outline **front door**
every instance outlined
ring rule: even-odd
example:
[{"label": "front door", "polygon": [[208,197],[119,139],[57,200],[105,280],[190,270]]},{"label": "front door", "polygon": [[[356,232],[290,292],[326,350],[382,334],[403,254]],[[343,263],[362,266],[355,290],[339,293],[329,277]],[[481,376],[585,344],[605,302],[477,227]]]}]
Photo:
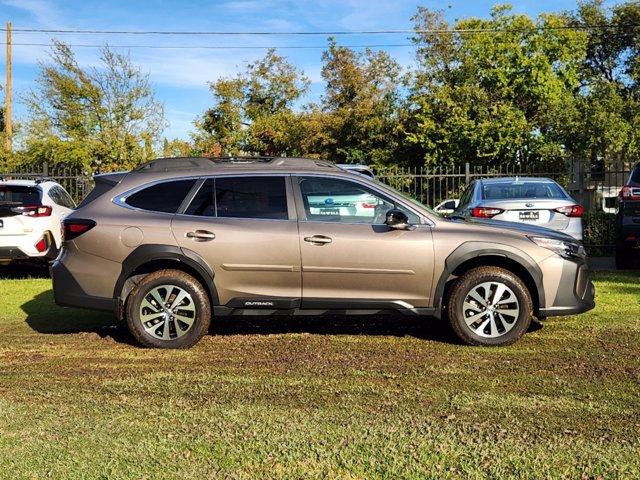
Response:
[{"label": "front door", "polygon": [[[430,226],[420,224],[420,217],[387,195],[361,182],[340,178],[317,176],[302,176],[297,178],[296,193],[298,202],[300,247],[303,268],[302,305],[308,308],[398,308],[431,307],[430,291],[433,279],[433,244]],[[386,212],[393,208],[403,209],[416,228],[412,230],[392,230],[384,224]]]},{"label": "front door", "polygon": [[214,272],[214,282],[219,298],[220,304],[238,308],[292,308],[298,306],[301,295],[301,274],[298,235],[289,176],[254,175],[210,178],[205,181],[184,211],[176,215],[172,222],[173,233],[180,247],[193,251],[205,259]]}]

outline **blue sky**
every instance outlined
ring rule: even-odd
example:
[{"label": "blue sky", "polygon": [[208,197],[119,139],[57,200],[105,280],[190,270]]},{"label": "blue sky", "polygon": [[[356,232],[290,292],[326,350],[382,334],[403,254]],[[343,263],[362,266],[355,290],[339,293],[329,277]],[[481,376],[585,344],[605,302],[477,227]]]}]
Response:
[{"label": "blue sky", "polygon": [[[445,10],[450,20],[471,16],[486,17],[495,1],[427,0],[420,2],[396,0],[311,0],[159,1],[114,0],[110,1],[75,0],[61,1],[27,0],[0,0],[0,22],[12,21],[15,28],[137,30],[226,31],[335,31],[411,29],[410,18],[419,4]],[[195,116],[201,114],[212,102],[207,82],[223,76],[232,75],[247,63],[262,56],[265,49],[175,50],[133,48],[120,50],[129,52],[134,62],[150,75],[158,97],[165,105],[165,112],[169,124],[165,136],[187,138]],[[56,37],[72,44],[148,45],[285,46],[304,45],[325,46],[325,36],[298,37],[212,36],[197,37],[175,36],[94,35],[67,34]],[[13,56],[15,111],[18,119],[26,113],[19,96],[34,86],[38,62],[47,59],[47,47],[15,45]],[[322,48],[317,49],[280,51],[305,72],[312,82],[310,97],[317,100],[323,89],[320,73]],[[541,12],[575,9],[575,1],[559,0],[512,2],[515,11],[535,15]],[[337,38],[340,43],[350,45],[409,43],[404,35],[351,35]],[[410,66],[413,60],[413,50],[405,46],[386,49],[404,66]],[[51,35],[15,33],[13,43],[50,43]],[[75,48],[78,58],[82,65],[95,65],[98,53],[98,48]],[[4,84],[4,47],[1,47],[2,79]]]}]

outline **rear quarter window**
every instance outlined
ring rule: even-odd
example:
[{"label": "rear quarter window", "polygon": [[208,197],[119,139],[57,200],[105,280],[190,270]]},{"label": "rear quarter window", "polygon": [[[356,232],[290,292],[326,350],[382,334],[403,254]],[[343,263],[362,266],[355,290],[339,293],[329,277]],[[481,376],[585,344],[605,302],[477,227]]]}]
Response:
[{"label": "rear quarter window", "polygon": [[195,183],[195,179],[168,181],[155,184],[142,189],[130,195],[125,199],[125,203],[132,207],[153,212],[170,213],[176,213],[178,209]]}]

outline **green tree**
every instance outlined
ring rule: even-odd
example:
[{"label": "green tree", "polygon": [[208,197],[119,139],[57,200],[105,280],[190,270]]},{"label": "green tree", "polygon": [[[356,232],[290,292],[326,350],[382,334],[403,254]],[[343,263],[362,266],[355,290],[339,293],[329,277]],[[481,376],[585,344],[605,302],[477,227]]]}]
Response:
[{"label": "green tree", "polygon": [[398,63],[385,52],[375,52],[369,49],[360,54],[349,48],[338,45],[334,39],[329,38],[329,47],[322,55],[323,64],[322,76],[326,83],[326,90],[318,109],[326,116],[320,123],[326,130],[324,135],[320,135],[322,156],[339,162],[354,163],[371,163],[382,164],[393,163],[399,160],[396,156],[400,141],[397,128],[400,99],[401,69]]},{"label": "green tree", "polygon": [[276,54],[275,50],[270,49],[264,58],[249,64],[244,71],[232,78],[223,78],[209,84],[214,98],[214,106],[206,111],[202,117],[195,121],[196,131],[193,136],[196,150],[205,154],[216,155],[262,154],[267,155],[299,154],[298,143],[299,138],[298,115],[294,110],[295,103],[304,96],[309,86],[309,81],[305,76],[283,57]]},{"label": "green tree", "polygon": [[640,3],[631,1],[614,5],[610,10],[605,8],[601,0],[582,3],[570,17],[572,26],[586,28],[591,25],[616,25],[616,28],[588,28],[588,39],[586,56],[581,73],[581,88],[577,103],[582,120],[568,140],[571,148],[587,159],[601,159],[611,163],[636,162],[640,155],[638,124],[640,117],[640,32],[637,27],[640,22]]},{"label": "green tree", "polygon": [[41,63],[36,81],[38,87],[28,93],[25,100],[29,113],[25,128],[24,149],[21,155],[24,161],[74,164],[82,166],[92,171],[130,168],[154,156],[153,145],[158,143],[165,124],[162,104],[157,101],[147,75],[143,74],[131,61],[128,56],[116,53],[106,46],[102,48],[99,67],[84,68],[79,65],[71,48],[62,42],[54,41],[49,61]]},{"label": "green tree", "polygon": [[452,29],[440,13],[421,7],[413,18],[416,30],[414,37],[419,67],[411,84],[410,114],[404,127],[408,140],[419,146],[426,164],[460,164],[467,161],[476,164],[497,165],[509,162],[522,165],[559,164],[569,156],[564,144],[568,133],[580,118],[575,95],[580,86],[580,68],[584,59],[587,39],[583,31],[565,28],[569,21],[564,15],[544,14],[534,20],[525,15],[513,14],[509,6],[498,6],[493,9],[489,19],[461,19],[452,27],[465,33],[434,34],[429,31]]}]

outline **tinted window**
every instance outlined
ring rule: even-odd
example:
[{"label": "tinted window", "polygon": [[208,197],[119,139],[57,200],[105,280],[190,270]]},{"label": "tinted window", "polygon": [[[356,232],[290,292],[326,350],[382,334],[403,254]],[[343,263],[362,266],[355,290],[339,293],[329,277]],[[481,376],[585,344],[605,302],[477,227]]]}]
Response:
[{"label": "tinted window", "polygon": [[37,205],[41,203],[41,194],[38,188],[33,187],[14,185],[0,185],[0,203],[7,203],[23,205]]},{"label": "tinted window", "polygon": [[629,182],[635,184],[640,184],[640,164],[635,167],[636,168],[632,171]]},{"label": "tinted window", "polygon": [[190,215],[215,217],[214,183],[214,179],[208,179],[203,184],[184,213]]},{"label": "tinted window", "polygon": [[226,178],[215,178],[215,202],[218,217],[237,218],[275,219],[284,220],[288,219],[287,198],[284,177],[244,177]]},{"label": "tinted window", "polygon": [[491,200],[510,199],[532,199],[536,198],[547,199],[566,199],[566,196],[560,186],[552,182],[525,182],[501,183],[496,183],[484,184],[482,187],[482,195],[483,199]]},{"label": "tinted window", "polygon": [[194,184],[195,179],[181,180],[159,183],[143,189],[127,197],[126,203],[133,207],[151,211],[170,213],[175,213]]},{"label": "tinted window", "polygon": [[[307,219],[315,221],[374,224],[383,224],[386,218],[386,214],[390,209],[398,207],[395,202],[391,199],[363,185],[345,180],[326,178],[305,177],[299,180]],[[411,223],[419,223],[418,216],[400,206],[399,208],[406,213]]]},{"label": "tinted window", "polygon": [[68,193],[60,186],[55,186],[50,189],[48,193],[53,202],[61,206],[72,209],[75,208],[75,203]]}]

